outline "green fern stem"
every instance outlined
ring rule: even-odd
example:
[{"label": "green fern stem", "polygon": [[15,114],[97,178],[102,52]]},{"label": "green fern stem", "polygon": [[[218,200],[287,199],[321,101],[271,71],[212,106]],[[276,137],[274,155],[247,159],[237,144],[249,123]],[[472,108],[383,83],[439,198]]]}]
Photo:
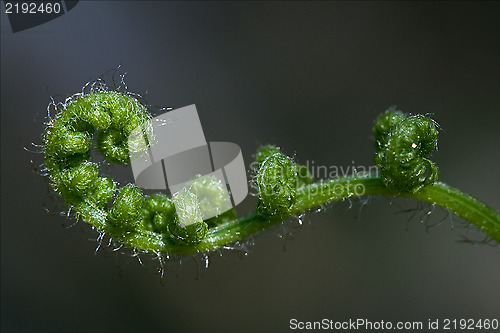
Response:
[{"label": "green fern stem", "polygon": [[[500,214],[475,198],[444,183],[440,182],[424,188],[417,193],[401,193],[386,186],[380,177],[372,176],[362,177],[348,176],[310,184],[297,191],[297,200],[287,217],[282,216],[269,218],[259,216],[254,213],[217,226],[209,230],[205,238],[200,243],[191,245],[180,245],[162,241],[157,238],[155,252],[163,252],[179,254],[191,254],[215,250],[254,235],[282,222],[286,218],[304,213],[321,206],[334,203],[349,198],[359,198],[371,196],[389,196],[393,197],[402,196],[412,199],[424,201],[442,208],[465,219],[476,226],[494,240],[500,243]],[[142,249],[147,244],[151,245],[155,243],[148,233],[136,236],[136,244],[130,244]],[[358,196],[354,193],[359,192],[361,188],[365,190],[362,196]]]}]

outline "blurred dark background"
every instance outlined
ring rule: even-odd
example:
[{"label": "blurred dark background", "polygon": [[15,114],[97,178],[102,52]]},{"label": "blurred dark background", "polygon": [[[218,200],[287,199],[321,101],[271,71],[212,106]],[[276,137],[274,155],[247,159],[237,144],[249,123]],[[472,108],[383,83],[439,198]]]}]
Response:
[{"label": "blurred dark background", "polygon": [[[302,228],[296,219],[256,237],[247,255],[235,250],[212,255],[208,270],[191,258],[169,265],[162,280],[151,259],[143,255],[144,267],[129,255],[105,250],[94,254],[96,234],[86,225],[57,215],[65,208],[51,197],[46,180],[32,170],[43,158],[22,148],[41,141],[44,117],[51,96],[60,101],[103,73],[121,65],[130,91],[142,94],[151,105],[179,107],[196,103],[207,140],[236,142],[242,148],[247,165],[259,143],[275,143],[299,161],[328,166],[372,165],[373,153],[371,127],[375,117],[392,105],[410,113],[431,113],[442,128],[438,151],[432,156],[441,168],[441,180],[454,185],[500,210],[500,6],[498,2],[387,3],[211,2],[82,1],[69,13],[32,29],[13,33],[2,7],[1,31],[1,331],[7,332],[288,332],[291,317],[308,322],[327,318],[339,321],[359,318],[390,321],[500,317],[500,248],[460,242],[464,237],[481,240],[483,235],[472,232],[458,219],[437,208],[427,221],[419,222],[426,209],[411,201],[374,197],[368,205],[346,202],[333,205],[321,213],[306,215]],[[254,202],[251,198],[238,210],[247,213]]]}]

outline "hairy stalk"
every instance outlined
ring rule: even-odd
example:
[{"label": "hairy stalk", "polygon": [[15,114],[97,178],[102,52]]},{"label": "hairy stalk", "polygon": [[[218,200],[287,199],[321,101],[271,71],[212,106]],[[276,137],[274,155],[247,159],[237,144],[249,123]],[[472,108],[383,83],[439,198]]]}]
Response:
[{"label": "hairy stalk", "polygon": [[[164,252],[182,254],[193,254],[199,252],[206,252],[217,249],[256,234],[282,222],[286,218],[306,212],[320,206],[333,203],[348,198],[360,198],[368,196],[403,196],[408,198],[427,202],[440,207],[459,216],[475,225],[493,239],[500,243],[500,216],[497,212],[473,197],[441,182],[426,187],[417,193],[401,193],[394,189],[389,189],[379,177],[374,175],[361,178],[350,176],[323,181],[305,186],[298,191],[296,203],[289,216],[282,216],[270,218],[259,216],[254,213],[217,226],[209,231],[205,239],[198,244],[180,246],[168,243],[158,243],[158,252]],[[364,189],[363,195],[356,195],[360,188]]]},{"label": "hairy stalk", "polygon": [[[459,216],[475,225],[493,239],[500,243],[500,214],[475,198],[463,192],[444,183],[440,182],[425,187],[418,192],[414,193],[402,193],[394,189],[388,188],[380,178],[373,176],[364,178],[346,177],[310,185],[299,192],[299,203],[296,207],[297,213],[320,205],[341,200],[352,196],[355,192],[357,187],[362,186],[365,190],[363,195],[370,196],[374,195],[395,196],[403,196],[408,198],[427,202],[440,207],[450,212]],[[346,189],[341,192],[335,190],[336,185],[342,185],[337,187]]]}]

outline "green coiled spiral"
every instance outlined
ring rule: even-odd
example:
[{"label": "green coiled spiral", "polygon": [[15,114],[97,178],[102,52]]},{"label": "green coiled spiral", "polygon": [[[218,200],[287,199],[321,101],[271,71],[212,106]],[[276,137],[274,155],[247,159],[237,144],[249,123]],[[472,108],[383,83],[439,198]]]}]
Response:
[{"label": "green coiled spiral", "polygon": [[283,154],[280,149],[274,146],[267,145],[260,148],[256,153],[257,173],[256,179],[258,190],[259,200],[257,206],[257,215],[264,217],[282,217],[290,214],[296,199],[298,189],[305,185],[312,183],[313,178],[308,169],[304,166],[297,164],[289,157]]},{"label": "green coiled spiral", "polygon": [[[124,243],[145,251],[162,251],[170,245],[195,244],[204,238],[207,232],[207,223],[200,219],[189,226],[179,222],[178,214],[190,215],[197,204],[195,200],[189,200],[180,196],[178,200],[177,211],[172,199],[162,194],[144,196],[141,189],[131,183],[117,190],[117,185],[111,178],[99,175],[99,164],[90,161],[92,147],[96,147],[98,152],[111,162],[124,165],[130,163],[129,150],[135,145],[129,141],[129,136],[135,128],[141,127],[145,135],[149,128],[150,113],[136,98],[129,94],[112,91],[95,91],[90,93],[73,97],[62,108],[55,118],[48,123],[44,136],[45,164],[51,185],[82,220],[90,224],[99,231],[103,232]],[[205,180],[204,187],[216,186]],[[217,188],[208,190],[217,192]]]},{"label": "green coiled spiral", "polygon": [[425,186],[434,184],[439,175],[439,169],[435,163],[428,159],[429,154],[434,150],[437,145],[438,130],[433,120],[421,115],[406,115],[399,111],[389,111],[377,117],[373,130],[375,141],[376,154],[374,160],[379,169],[381,177],[386,185],[394,188],[401,192],[417,192]]}]

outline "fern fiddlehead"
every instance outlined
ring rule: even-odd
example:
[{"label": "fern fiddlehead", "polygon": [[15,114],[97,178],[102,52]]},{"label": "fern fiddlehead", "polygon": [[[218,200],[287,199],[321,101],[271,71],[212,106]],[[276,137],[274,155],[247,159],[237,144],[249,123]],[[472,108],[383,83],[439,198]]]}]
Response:
[{"label": "fern fiddlehead", "polygon": [[209,178],[196,178],[191,185],[192,191],[178,193],[172,198],[162,194],[145,196],[140,188],[131,183],[119,188],[111,178],[99,174],[99,165],[91,161],[91,149],[94,145],[107,161],[119,164],[130,163],[129,150],[135,144],[130,142],[129,134],[139,126],[146,132],[150,116],[146,108],[130,94],[102,90],[80,95],[66,103],[54,119],[48,123],[44,136],[45,163],[51,185],[80,218],[99,231],[128,246],[147,252],[181,255],[215,250],[255,234],[287,218],[318,206],[355,196],[368,195],[402,196],[428,202],[457,214],[477,226],[493,239],[500,243],[500,214],[476,199],[445,184],[438,182],[439,168],[427,157],[436,146],[438,133],[435,123],[429,118],[419,115],[406,115],[398,111],[389,111],[378,117],[373,128],[376,149],[375,160],[381,175],[348,176],[315,183],[307,168],[296,163],[274,146],[263,146],[256,153],[256,182],[258,193],[258,201],[255,213],[239,218],[233,209],[203,222],[198,204],[211,206],[211,202],[201,203],[191,196],[198,191],[210,191],[212,198],[224,198],[220,185]]},{"label": "fern fiddlehead", "polygon": [[[434,184],[439,175],[439,168],[427,156],[436,148],[438,132],[434,122],[429,118],[419,115],[407,116],[398,111],[390,111],[379,116],[376,121],[373,130],[375,141],[376,154],[374,159],[383,180],[386,185],[404,192],[417,192],[425,186]],[[429,175],[424,176],[427,170]]]}]

